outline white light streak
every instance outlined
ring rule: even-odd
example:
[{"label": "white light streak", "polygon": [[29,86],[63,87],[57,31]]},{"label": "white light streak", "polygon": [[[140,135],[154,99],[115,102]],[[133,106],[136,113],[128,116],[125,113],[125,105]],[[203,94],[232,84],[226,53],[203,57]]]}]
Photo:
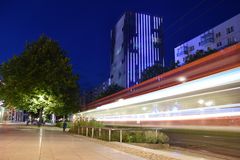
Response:
[{"label": "white light streak", "polygon": [[240,82],[240,67],[237,68],[216,74],[210,76],[184,83],[164,89],[153,92],[146,94],[126,99],[122,102],[115,102],[103,105],[103,106],[97,108],[100,109],[107,109],[121,107],[129,105],[138,104],[145,102],[146,102],[163,98],[167,98],[167,97],[179,95],[192,92],[215,87],[232,83],[236,82]]},{"label": "white light streak", "polygon": [[183,82],[187,81],[186,80],[186,77],[181,76],[181,77],[178,78],[178,81]]}]

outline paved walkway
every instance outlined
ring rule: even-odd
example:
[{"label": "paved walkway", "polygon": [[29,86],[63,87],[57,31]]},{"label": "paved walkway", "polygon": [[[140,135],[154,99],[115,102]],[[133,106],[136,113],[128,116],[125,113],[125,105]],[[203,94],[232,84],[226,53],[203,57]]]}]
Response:
[{"label": "paved walkway", "polygon": [[99,140],[77,135],[72,135],[67,133],[63,133],[60,129],[53,127],[44,127],[38,128],[38,127],[11,125],[0,125],[0,160],[142,160],[146,159],[153,160],[174,160],[178,159],[185,160],[204,160],[209,159],[214,160],[218,160],[218,158],[208,157],[202,155],[198,156],[189,154],[184,154],[176,152],[154,150],[122,143],[112,142],[111,143]]},{"label": "paved walkway", "polygon": [[0,160],[143,160],[143,158],[132,155],[107,147],[106,146],[89,141],[86,139],[72,136],[65,133],[60,132],[62,131],[51,130],[51,128],[39,128],[23,127],[12,126],[6,125],[2,125],[0,128]]}]

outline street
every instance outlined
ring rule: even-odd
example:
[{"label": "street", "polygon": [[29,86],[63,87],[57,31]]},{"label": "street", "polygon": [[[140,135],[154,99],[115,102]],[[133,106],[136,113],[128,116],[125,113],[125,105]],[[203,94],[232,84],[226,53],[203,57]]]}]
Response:
[{"label": "street", "polygon": [[170,129],[169,130],[165,130],[165,134],[166,132],[170,138],[170,144],[173,146],[188,148],[195,150],[203,150],[223,155],[231,156],[232,158],[230,159],[235,159],[233,158],[239,159],[240,157],[240,152],[239,154],[240,147],[239,142],[240,144],[240,135],[238,130],[229,132],[227,131],[221,131],[223,132],[217,131],[211,131],[205,130],[199,131],[179,129],[178,130]]}]

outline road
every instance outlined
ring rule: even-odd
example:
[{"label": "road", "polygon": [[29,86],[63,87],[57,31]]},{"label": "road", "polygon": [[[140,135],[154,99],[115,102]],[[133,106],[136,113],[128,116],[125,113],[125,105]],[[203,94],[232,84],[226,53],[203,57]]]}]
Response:
[{"label": "road", "polygon": [[168,129],[164,131],[170,138],[170,144],[173,146],[182,147],[195,150],[199,150],[211,152],[232,157],[231,159],[240,159],[240,135],[239,131],[234,132],[232,131],[216,131],[198,130],[172,129]]},{"label": "road", "polygon": [[0,160],[69,160],[119,160],[142,160],[144,159],[124,152],[119,151],[103,145],[92,142],[80,137],[73,136],[50,127],[37,128],[35,127],[21,127],[14,125],[0,125]]}]

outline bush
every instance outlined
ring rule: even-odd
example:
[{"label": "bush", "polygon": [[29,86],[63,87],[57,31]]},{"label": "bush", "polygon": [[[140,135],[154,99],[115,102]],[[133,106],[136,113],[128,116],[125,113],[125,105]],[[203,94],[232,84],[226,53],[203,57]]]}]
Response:
[{"label": "bush", "polygon": [[[62,128],[63,126],[63,122],[57,122],[56,125],[56,127],[58,127]],[[67,122],[67,128],[71,128],[73,124],[72,122]]]},{"label": "bush", "polygon": [[123,142],[127,142],[131,143],[133,142],[140,143],[145,141],[145,139],[144,132],[142,131],[126,131],[124,132],[123,133]]},{"label": "bush", "polygon": [[165,134],[161,132],[157,132],[157,136],[156,137],[156,132],[154,131],[125,131],[123,135],[123,142],[134,143],[156,143],[154,144],[161,143],[168,143],[169,139],[169,137]]},{"label": "bush", "polygon": [[156,137],[156,132],[152,131],[146,131],[145,134],[145,142],[148,143],[156,143],[154,144],[159,143],[167,143],[169,141],[169,137],[165,134],[161,132],[157,132],[157,136]]},{"label": "bush", "polygon": [[[74,121],[70,128],[70,132],[75,133],[79,132],[78,131],[78,127],[84,127],[95,128],[99,128],[103,127],[103,124],[102,123],[97,121],[93,119],[94,120],[89,120],[89,121],[82,118],[79,119]],[[90,133],[92,131],[89,131],[89,135]]]}]

